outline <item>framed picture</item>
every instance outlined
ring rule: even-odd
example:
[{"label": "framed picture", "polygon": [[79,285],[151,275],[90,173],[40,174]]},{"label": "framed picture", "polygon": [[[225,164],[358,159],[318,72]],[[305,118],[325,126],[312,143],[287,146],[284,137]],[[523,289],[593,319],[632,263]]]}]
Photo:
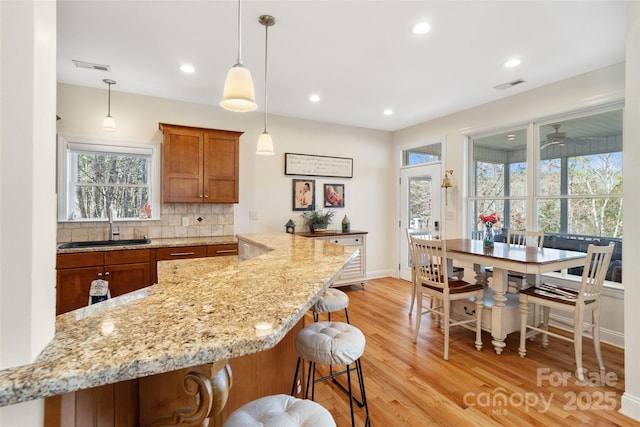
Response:
[{"label": "framed picture", "polygon": [[344,184],[324,184],[324,207],[327,208],[333,207],[340,208],[344,208]]},{"label": "framed picture", "polygon": [[304,154],[290,153],[285,153],[285,175],[321,176],[328,177],[353,178],[353,158],[347,158]]},{"label": "framed picture", "polygon": [[315,210],[315,180],[293,179],[292,182],[293,183],[292,194],[293,211],[311,211]]}]

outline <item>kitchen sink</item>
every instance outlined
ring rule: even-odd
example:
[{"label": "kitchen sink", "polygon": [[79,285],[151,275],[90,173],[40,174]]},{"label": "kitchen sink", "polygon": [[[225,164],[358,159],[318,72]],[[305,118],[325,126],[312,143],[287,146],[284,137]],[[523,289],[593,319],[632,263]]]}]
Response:
[{"label": "kitchen sink", "polygon": [[90,241],[77,242],[73,242],[65,243],[59,246],[59,249],[86,248],[97,247],[125,246],[132,245],[142,245],[151,243],[150,239],[144,238],[142,239],[114,240]]}]

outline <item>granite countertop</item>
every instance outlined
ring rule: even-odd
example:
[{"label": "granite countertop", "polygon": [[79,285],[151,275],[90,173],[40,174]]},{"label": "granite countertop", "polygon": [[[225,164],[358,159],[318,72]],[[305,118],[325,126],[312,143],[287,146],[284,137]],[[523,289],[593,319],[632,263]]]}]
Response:
[{"label": "granite countertop", "polygon": [[[263,255],[244,261],[234,256],[158,262],[158,284],[88,307],[57,316],[55,336],[33,363],[0,371],[0,406],[175,370],[183,368],[232,358],[273,348],[297,323],[321,293],[326,290],[358,252],[352,248],[284,233],[239,235],[238,239],[270,250]],[[256,332],[256,323],[271,323],[272,329],[262,334]]]},{"label": "granite countertop", "polygon": [[119,250],[142,249],[149,249],[167,247],[200,246],[208,245],[229,244],[233,244],[237,243],[237,238],[233,235],[226,235],[222,236],[196,237],[166,238],[157,238],[151,239],[149,244],[104,246],[60,249],[59,246],[65,242],[57,242],[57,254],[90,252]]}]

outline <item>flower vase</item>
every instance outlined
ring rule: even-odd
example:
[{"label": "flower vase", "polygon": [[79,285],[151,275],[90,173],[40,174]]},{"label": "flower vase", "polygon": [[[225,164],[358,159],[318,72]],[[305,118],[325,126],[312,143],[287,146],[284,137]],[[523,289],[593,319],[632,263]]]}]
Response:
[{"label": "flower vase", "polygon": [[494,236],[492,226],[493,228],[493,223],[489,222],[488,222],[486,223],[485,224],[485,232],[483,242],[483,246],[486,248],[493,248],[494,246]]}]

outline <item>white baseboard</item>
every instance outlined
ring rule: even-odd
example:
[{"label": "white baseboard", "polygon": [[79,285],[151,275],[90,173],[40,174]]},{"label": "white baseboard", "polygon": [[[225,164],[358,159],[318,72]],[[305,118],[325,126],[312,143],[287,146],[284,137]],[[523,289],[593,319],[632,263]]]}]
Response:
[{"label": "white baseboard", "polygon": [[633,396],[625,392],[621,399],[621,408],[618,412],[632,419],[640,422],[640,397]]},{"label": "white baseboard", "polygon": [[388,269],[386,270],[367,271],[367,278],[370,279],[380,278],[387,277],[396,277],[397,279],[397,271],[395,274],[392,269]]},{"label": "white baseboard", "polygon": [[[620,348],[624,348],[624,334],[614,330],[604,328],[600,327],[600,339],[602,343],[606,343]],[[574,330],[567,326],[567,323],[572,323],[573,319],[553,313],[553,310],[550,316],[550,325],[559,329],[571,332]],[[591,333],[587,332],[583,332],[585,337],[592,338]]]}]

